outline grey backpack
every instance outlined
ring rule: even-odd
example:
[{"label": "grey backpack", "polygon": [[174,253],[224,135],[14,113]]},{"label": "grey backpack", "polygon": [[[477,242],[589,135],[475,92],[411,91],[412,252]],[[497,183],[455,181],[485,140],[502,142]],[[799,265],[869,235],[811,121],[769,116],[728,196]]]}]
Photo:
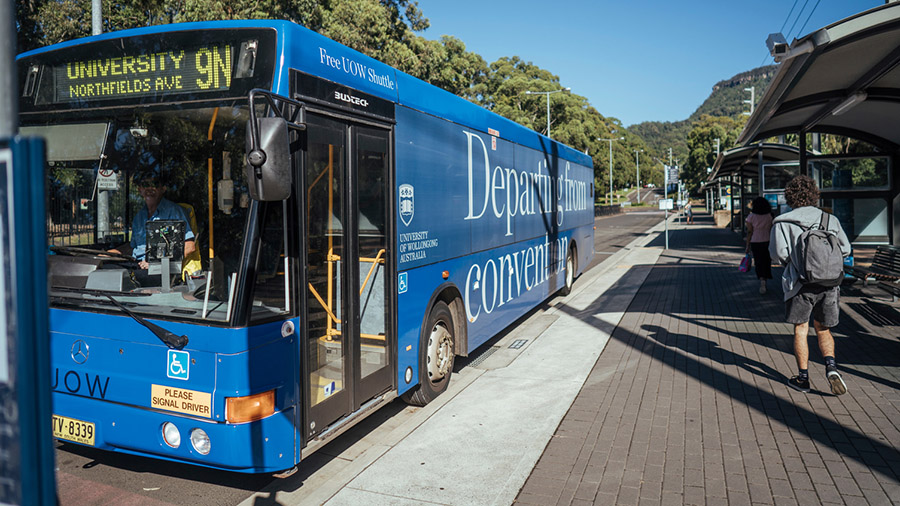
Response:
[{"label": "grey backpack", "polygon": [[843,266],[843,259],[837,235],[828,229],[830,214],[823,212],[817,227],[814,225],[803,230],[791,254],[791,261],[797,269],[803,285],[815,288],[828,288],[840,285],[844,277]]}]

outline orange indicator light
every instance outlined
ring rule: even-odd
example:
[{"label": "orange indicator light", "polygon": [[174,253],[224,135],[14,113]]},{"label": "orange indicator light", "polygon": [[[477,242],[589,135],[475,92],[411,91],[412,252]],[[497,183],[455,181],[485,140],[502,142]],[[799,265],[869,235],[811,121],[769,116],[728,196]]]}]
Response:
[{"label": "orange indicator light", "polygon": [[225,415],[227,423],[243,423],[250,422],[264,418],[274,414],[275,389],[270,391],[243,397],[226,397],[226,406]]}]

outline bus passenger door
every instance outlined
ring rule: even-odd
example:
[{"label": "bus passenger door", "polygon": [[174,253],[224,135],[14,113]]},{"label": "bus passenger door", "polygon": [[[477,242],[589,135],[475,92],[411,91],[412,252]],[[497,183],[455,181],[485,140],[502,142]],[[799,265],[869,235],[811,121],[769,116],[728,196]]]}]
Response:
[{"label": "bus passenger door", "polygon": [[355,411],[369,399],[391,388],[393,379],[391,352],[394,337],[389,335],[387,257],[387,193],[389,158],[389,131],[359,125],[309,112],[307,116],[306,158],[304,162],[307,276],[305,327],[307,384],[305,391],[308,409],[307,440],[313,439],[330,425]]}]

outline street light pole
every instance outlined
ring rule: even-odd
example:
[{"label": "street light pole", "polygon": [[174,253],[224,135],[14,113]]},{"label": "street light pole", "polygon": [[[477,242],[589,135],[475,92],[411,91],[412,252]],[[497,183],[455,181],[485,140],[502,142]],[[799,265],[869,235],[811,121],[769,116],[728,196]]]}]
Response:
[{"label": "street light pole", "polygon": [[[604,141],[609,143],[609,198],[608,203],[611,204],[613,196],[613,190],[612,167],[612,150],[611,146],[613,141],[624,140],[624,137],[615,138],[607,139],[597,138],[598,141]],[[617,130],[613,130],[611,133],[615,134]]]},{"label": "street light pole", "polygon": [[547,128],[547,134],[548,138],[552,138],[550,136],[550,94],[549,91],[546,95],[546,110],[547,114],[546,115],[547,125],[546,130]]},{"label": "street light pole", "polygon": [[564,91],[569,91],[571,90],[570,86],[562,89],[543,92],[527,90],[526,89],[525,94],[530,95],[546,95],[547,123],[547,137],[551,139],[550,130],[550,95],[554,93],[558,93]]},{"label": "street light pole", "polygon": [[642,149],[638,150],[634,150],[636,157],[636,177],[637,199],[637,203],[639,204],[641,203],[640,192],[640,188],[639,165],[639,153],[644,151]]}]

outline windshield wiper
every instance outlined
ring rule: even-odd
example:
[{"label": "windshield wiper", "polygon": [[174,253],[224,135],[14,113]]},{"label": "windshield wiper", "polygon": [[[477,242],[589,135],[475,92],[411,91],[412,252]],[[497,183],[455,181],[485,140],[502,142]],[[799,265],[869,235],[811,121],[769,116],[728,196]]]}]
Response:
[{"label": "windshield wiper", "polygon": [[184,348],[188,343],[189,338],[185,335],[178,336],[171,332],[159,326],[145,320],[128,309],[108,294],[104,294],[110,301],[140,324],[147,328],[166,345],[170,348],[180,350]]}]

